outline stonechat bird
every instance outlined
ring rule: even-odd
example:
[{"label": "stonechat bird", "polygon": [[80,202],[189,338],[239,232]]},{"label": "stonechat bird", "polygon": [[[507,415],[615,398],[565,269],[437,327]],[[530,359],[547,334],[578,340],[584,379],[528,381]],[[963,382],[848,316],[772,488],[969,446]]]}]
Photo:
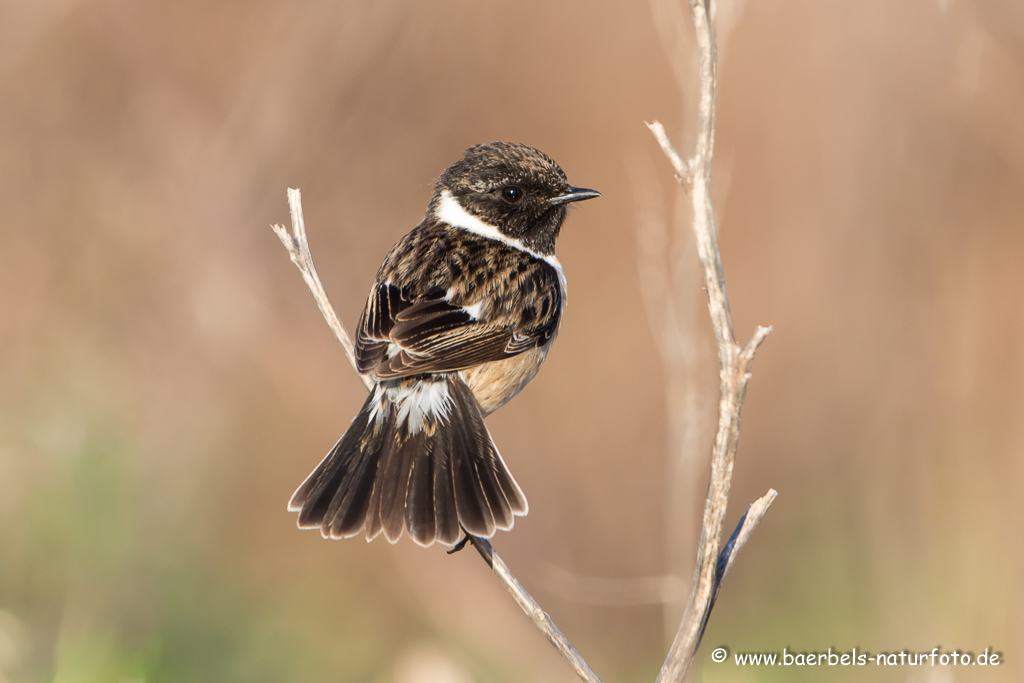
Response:
[{"label": "stonechat bird", "polygon": [[440,176],[423,220],[391,249],[380,268],[359,321],[355,339],[357,370],[375,380],[368,398],[342,438],[292,496],[288,509],[299,513],[298,527],[319,529],[325,538],[353,537],[363,531],[369,541],[381,533],[394,544],[406,530],[417,545],[456,544],[465,532],[482,538],[513,527],[514,517],[527,514],[527,499],[506,466],[485,425],[483,418],[509,401],[536,375],[557,335],[566,296],[566,279],[554,248],[570,203],[600,196],[598,191],[570,186],[562,169],[547,155],[523,144],[496,142],[472,147]]}]

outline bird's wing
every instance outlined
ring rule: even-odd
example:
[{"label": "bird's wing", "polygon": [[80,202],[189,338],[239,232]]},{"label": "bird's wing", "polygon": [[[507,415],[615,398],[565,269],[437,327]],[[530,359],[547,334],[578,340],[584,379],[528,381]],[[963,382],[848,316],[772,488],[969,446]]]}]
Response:
[{"label": "bird's wing", "polygon": [[390,283],[378,283],[371,292],[358,327],[356,339],[356,355],[359,372],[372,374],[375,379],[394,379],[418,374],[457,371],[490,361],[502,360],[547,343],[556,332],[561,312],[561,294],[555,273],[549,268],[537,268],[531,282],[505,295],[493,294],[486,306],[459,305],[448,300],[444,289],[436,286],[418,298]]}]

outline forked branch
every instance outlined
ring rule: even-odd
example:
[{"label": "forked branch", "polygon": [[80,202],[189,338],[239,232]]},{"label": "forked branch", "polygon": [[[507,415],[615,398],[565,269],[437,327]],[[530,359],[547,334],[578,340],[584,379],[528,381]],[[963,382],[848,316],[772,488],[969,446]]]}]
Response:
[{"label": "forked branch", "polygon": [[721,550],[721,544],[739,432],[740,418],[754,353],[772,329],[759,326],[748,343],[741,347],[735,339],[727,297],[710,193],[715,121],[715,96],[717,84],[717,53],[713,23],[707,0],[689,0],[699,55],[699,95],[695,149],[691,157],[683,157],[670,140],[663,126],[658,121],[648,125],[675,171],[677,179],[690,198],[691,221],[703,270],[710,314],[716,339],[720,370],[720,396],[718,424],[712,457],[711,471],[691,595],[683,619],[659,676],[658,683],[682,682],[693,662],[723,578],[731,567],[738,552],[765,513],[777,494],[772,489],[748,509],[729,542]]},{"label": "forked branch", "polygon": [[341,345],[348,359],[368,390],[373,388],[373,381],[370,377],[357,372],[353,343],[344,326],[334,309],[319,278],[312,259],[307,239],[301,202],[301,193],[299,189],[289,188],[287,193],[292,227],[291,233],[283,226],[277,223],[271,226],[287,250],[291,260],[301,273],[327,323]]}]

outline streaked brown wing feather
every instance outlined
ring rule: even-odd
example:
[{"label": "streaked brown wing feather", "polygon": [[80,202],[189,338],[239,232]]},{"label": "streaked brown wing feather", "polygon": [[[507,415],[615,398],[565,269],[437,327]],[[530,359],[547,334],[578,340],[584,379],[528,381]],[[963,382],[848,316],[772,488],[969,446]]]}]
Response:
[{"label": "streaked brown wing feather", "polygon": [[[404,300],[394,285],[381,284],[374,289],[360,322],[356,342],[356,358],[361,372],[371,372],[376,379],[393,379],[417,374],[455,371],[516,355],[547,341],[553,328],[557,323],[557,310],[553,312],[554,321],[526,330],[516,330],[510,326],[474,320],[467,311],[442,299],[426,299],[413,303]],[[385,355],[389,343],[398,347],[389,359]]]},{"label": "streaked brown wing feather", "polygon": [[423,354],[404,349],[376,369],[375,376],[379,379],[390,379],[425,373],[452,372],[495,360],[500,360],[516,354],[505,353],[509,333],[498,330],[492,334],[464,335],[459,345],[432,347]]},{"label": "streaked brown wing feather", "polygon": [[[549,263],[509,246],[436,223],[424,223],[398,242],[382,265],[359,322],[355,343],[358,369],[378,379],[390,379],[425,373],[452,372],[488,362],[506,359],[548,342],[558,329],[562,300],[558,273]],[[482,317],[478,309],[473,316],[463,307],[487,300]]]}]

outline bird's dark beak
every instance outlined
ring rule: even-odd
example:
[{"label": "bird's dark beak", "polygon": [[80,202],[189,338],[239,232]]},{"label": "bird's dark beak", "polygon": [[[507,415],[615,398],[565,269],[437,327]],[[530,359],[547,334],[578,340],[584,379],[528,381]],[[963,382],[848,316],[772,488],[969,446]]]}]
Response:
[{"label": "bird's dark beak", "polygon": [[575,187],[569,187],[564,194],[549,199],[548,203],[552,205],[559,205],[598,197],[602,196],[600,192],[591,189]]}]

